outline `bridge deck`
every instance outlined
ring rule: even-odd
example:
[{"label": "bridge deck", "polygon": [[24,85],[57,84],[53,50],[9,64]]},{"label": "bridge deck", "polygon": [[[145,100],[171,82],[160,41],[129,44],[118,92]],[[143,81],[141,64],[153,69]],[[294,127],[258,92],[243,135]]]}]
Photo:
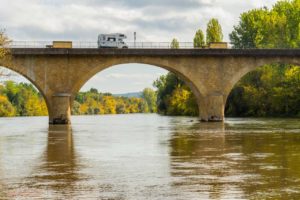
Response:
[{"label": "bridge deck", "polygon": [[96,55],[119,56],[249,56],[253,57],[268,56],[281,56],[296,57],[300,56],[300,49],[109,49],[85,48],[87,49],[79,48],[66,49],[50,48],[10,48],[12,55],[79,55],[77,56],[84,55],[86,56],[91,55]]}]

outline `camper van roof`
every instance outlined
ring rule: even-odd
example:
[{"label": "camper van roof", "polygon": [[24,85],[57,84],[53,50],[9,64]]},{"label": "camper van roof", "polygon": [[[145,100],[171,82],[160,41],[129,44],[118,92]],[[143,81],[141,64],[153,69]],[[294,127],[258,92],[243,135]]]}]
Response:
[{"label": "camper van roof", "polygon": [[124,35],[125,37],[125,34],[121,33],[110,33],[108,34],[99,34],[102,35]]}]

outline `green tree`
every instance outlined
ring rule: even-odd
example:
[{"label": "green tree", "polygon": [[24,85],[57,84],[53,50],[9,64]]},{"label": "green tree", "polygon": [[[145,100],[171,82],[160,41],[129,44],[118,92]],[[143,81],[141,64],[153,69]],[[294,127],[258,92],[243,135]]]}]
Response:
[{"label": "green tree", "polygon": [[173,91],[178,85],[182,85],[184,83],[173,73],[169,72],[167,75],[163,75],[158,78],[158,79],[154,81],[153,86],[157,88],[157,109],[159,113],[163,113],[166,114],[168,104],[167,100],[171,95]]},{"label": "green tree", "polygon": [[207,44],[211,43],[212,42],[222,42],[223,38],[222,28],[217,19],[214,18],[210,20],[207,25],[206,36],[206,40]]},{"label": "green tree", "polygon": [[262,16],[266,16],[267,10],[265,9],[256,9],[243,13],[240,17],[240,21],[238,26],[234,26],[234,30],[233,31],[230,35],[230,39],[233,44],[235,48],[256,48],[256,38],[259,33],[260,30],[262,30],[264,25],[260,23],[257,23],[257,21],[261,21],[262,20]]},{"label": "green tree", "polygon": [[251,10],[247,12],[241,14],[239,23],[234,29],[230,35],[230,39],[233,44],[235,48],[298,48],[300,45],[300,0],[294,0],[292,1],[278,1],[270,10],[266,8],[257,9]]},{"label": "green tree", "polygon": [[153,113],[157,112],[157,108],[156,104],[157,100],[157,95],[155,91],[153,89],[149,88],[145,88],[142,93],[142,98],[146,101],[149,112]]},{"label": "green tree", "polygon": [[[240,80],[233,89],[228,98],[226,108],[226,114],[230,116],[259,116],[263,117],[272,116],[300,116],[300,67],[298,66],[279,64],[273,64],[260,67],[256,70],[249,73]],[[292,1],[279,1],[270,9],[264,8],[251,10],[241,14],[239,25],[235,26],[230,36],[231,41],[235,48],[300,48],[299,26],[300,22],[300,0],[294,0]]]},{"label": "green tree", "polygon": [[92,93],[98,94],[98,90],[95,88],[91,88],[90,91]]},{"label": "green tree", "polygon": [[193,44],[195,48],[200,48],[204,46],[205,46],[205,39],[203,31],[200,29],[196,32],[193,42]]},{"label": "green tree", "polygon": [[175,38],[174,38],[171,43],[171,48],[174,49],[178,49],[179,47],[179,43],[177,39]]}]

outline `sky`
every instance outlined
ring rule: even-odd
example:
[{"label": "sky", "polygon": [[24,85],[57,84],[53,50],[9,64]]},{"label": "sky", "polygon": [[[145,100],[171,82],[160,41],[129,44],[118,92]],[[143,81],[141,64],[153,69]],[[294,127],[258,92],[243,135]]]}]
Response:
[{"label": "sky", "polygon": [[[117,32],[124,33],[128,36],[127,42],[133,41],[133,32],[137,32],[137,41],[150,42],[170,42],[172,38],[176,38],[181,42],[192,42],[195,32],[200,28],[205,31],[207,22],[212,18],[217,18],[222,26],[224,37],[224,41],[229,41],[229,33],[233,30],[233,26],[238,23],[240,14],[248,10],[265,6],[270,7],[278,0],[161,0],[54,0],[0,0],[0,28],[5,29],[6,33],[12,40],[19,41],[46,41],[61,40],[84,41],[96,41],[99,33],[113,33]],[[92,87],[96,88],[103,92],[120,93],[135,92],[143,90],[143,88],[152,86],[152,82],[160,76],[168,72],[157,67],[139,64],[126,64],[112,67],[99,73],[90,80],[81,90],[87,90]]]}]

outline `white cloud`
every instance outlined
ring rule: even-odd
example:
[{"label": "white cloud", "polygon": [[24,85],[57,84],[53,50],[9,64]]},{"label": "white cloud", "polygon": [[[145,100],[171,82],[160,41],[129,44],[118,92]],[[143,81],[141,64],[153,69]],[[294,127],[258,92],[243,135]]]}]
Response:
[{"label": "white cloud", "polygon": [[45,40],[64,39],[94,41],[98,33],[115,32],[125,32],[132,40],[132,32],[137,31],[139,40],[154,41],[170,41],[173,37],[177,37],[181,41],[191,41],[197,28],[205,29],[206,24],[210,18],[215,17],[219,18],[223,26],[225,38],[228,39],[228,35],[237,21],[241,12],[257,7],[268,6],[272,5],[277,0],[253,0],[249,1],[233,0],[153,0],[112,0],[108,1],[100,0],[42,0],[28,0],[24,2],[23,0],[2,0],[0,10],[0,19],[2,27],[7,29],[9,36],[16,40]]}]

